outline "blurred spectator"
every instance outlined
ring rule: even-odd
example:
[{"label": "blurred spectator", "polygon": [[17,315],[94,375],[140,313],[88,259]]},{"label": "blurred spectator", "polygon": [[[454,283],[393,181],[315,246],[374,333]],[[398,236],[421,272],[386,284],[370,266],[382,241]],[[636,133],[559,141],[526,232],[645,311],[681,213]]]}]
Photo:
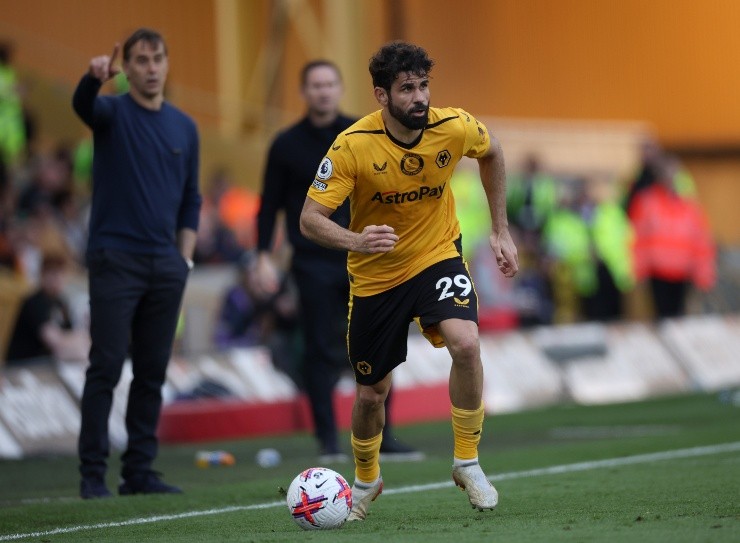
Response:
[{"label": "blurred spectator", "polygon": [[53,207],[57,197],[61,192],[72,190],[72,157],[65,148],[60,146],[53,154],[38,156],[31,162],[30,180],[26,186],[20,189],[16,205],[16,212],[23,217],[30,215],[38,209],[41,205]]},{"label": "blurred spectator", "polygon": [[11,185],[9,172],[4,160],[0,156],[0,217],[4,217],[7,212],[9,211],[11,191]]},{"label": "blurred spectator", "polygon": [[622,292],[633,286],[630,253],[632,234],[628,219],[620,207],[610,200],[597,201],[584,179],[579,179],[571,184],[561,201],[561,207],[554,212],[545,224],[542,241],[546,253],[553,261],[552,272],[553,290],[560,295],[569,292],[576,301],[560,298],[558,306],[560,321],[568,322],[582,317],[588,320],[614,320],[622,317]]},{"label": "blurred spectator", "polygon": [[52,202],[52,205],[55,211],[54,219],[59,232],[65,240],[65,244],[76,264],[84,265],[84,257],[87,241],[86,221],[75,192],[71,190],[65,190],[56,194]]},{"label": "blurred spectator", "polygon": [[[656,182],[661,165],[665,158],[663,151],[658,143],[653,138],[647,138],[642,141],[640,146],[641,156],[637,172],[629,187],[624,202],[624,208],[628,212],[637,194],[650,187]],[[687,197],[696,197],[696,191],[695,185],[691,174],[679,164],[674,176],[674,185],[678,194]]]},{"label": "blurred spectator", "polygon": [[15,70],[12,66],[12,45],[3,41],[0,45],[0,157],[6,165],[14,165],[21,159],[26,147],[26,129],[23,108]]},{"label": "blurred spectator", "polygon": [[515,238],[518,250],[520,268],[514,281],[513,295],[518,318],[518,324],[523,327],[552,324],[554,308],[551,285],[547,272],[546,260],[541,257],[540,236],[534,232],[530,232]]},{"label": "blurred spectator", "polygon": [[659,145],[654,139],[648,137],[640,143],[640,161],[635,175],[631,181],[628,190],[624,203],[624,209],[628,211],[635,196],[645,189],[651,186],[655,181],[658,164],[662,155],[662,151]]},{"label": "blurred spectator", "polygon": [[26,362],[30,359],[49,357],[64,360],[85,360],[90,346],[88,331],[73,328],[68,304],[63,296],[67,280],[67,257],[58,253],[48,253],[43,257],[39,288],[24,300],[20,309],[9,345],[7,355],[7,364]]},{"label": "blurred spectator", "polygon": [[73,253],[61,228],[51,195],[42,192],[30,200],[30,206],[23,214],[19,213],[13,227],[12,239],[21,272],[29,283],[37,284],[39,279],[43,255],[49,252],[62,253],[67,257],[71,257]]},{"label": "blurred spectator", "polygon": [[298,309],[297,294],[291,282],[285,277],[281,280],[279,291],[273,294],[266,294],[258,287],[256,273],[257,257],[255,252],[249,251],[244,253],[238,263],[238,282],[227,291],[223,299],[215,329],[214,342],[219,349],[264,345],[270,349],[275,366],[286,373],[300,386],[302,381],[299,375],[297,345],[301,342],[298,333]]},{"label": "blurred spectator", "polygon": [[4,269],[13,271],[17,271],[18,267],[15,251],[11,241],[10,230],[10,217],[12,212],[12,208],[10,180],[7,169],[1,157],[0,160],[0,269]]},{"label": "blurred spectator", "polygon": [[91,192],[92,182],[93,145],[92,137],[86,136],[79,141],[75,147],[72,156],[72,171],[76,190],[79,190],[85,194]]},{"label": "blurred spectator", "polygon": [[223,169],[219,169],[211,177],[201,210],[199,228],[195,251],[194,260],[199,263],[212,263],[237,262],[242,254],[243,249],[238,242],[234,233],[223,221],[219,209],[223,195],[228,191],[230,184],[228,173]]},{"label": "blurred spectator", "polygon": [[65,145],[59,145],[52,154],[39,155],[28,162],[29,179],[19,190],[14,209],[16,219],[15,234],[13,241],[21,269],[31,283],[37,282],[42,254],[49,251],[63,252],[79,265],[86,236],[85,221],[73,189],[72,168],[72,155]]},{"label": "blurred spectator", "polygon": [[4,217],[0,217],[0,270],[3,270],[13,272],[17,272],[19,268],[17,257],[11,239],[8,224]]},{"label": "blurred spectator", "polygon": [[13,276],[23,282],[27,279],[23,273],[20,259],[16,251],[14,240],[16,230],[13,226],[13,222],[0,218],[0,274],[7,276]]},{"label": "blurred spectator", "polygon": [[51,202],[44,198],[36,201],[26,217],[15,221],[12,226],[11,237],[18,261],[20,271],[29,283],[35,285],[39,283],[43,255],[50,252],[63,254],[67,258],[71,257],[72,253],[63,234],[60,230]]},{"label": "blurred spectator", "polygon": [[636,238],[634,248],[635,272],[638,280],[649,282],[656,318],[683,316],[686,310],[686,298],[691,284],[705,291],[713,287],[716,280],[716,254],[708,223],[703,211],[695,200],[683,197],[676,190],[676,174],[681,169],[676,157],[667,156],[662,158],[656,170],[656,182],[636,195],[628,211],[634,226]]},{"label": "blurred spectator", "polygon": [[579,297],[581,292],[593,288],[595,280],[590,272],[590,245],[587,227],[579,214],[580,209],[582,188],[578,186],[582,181],[562,185],[558,206],[545,222],[542,233],[543,252],[548,261],[548,270],[554,296],[555,307],[554,320],[558,323],[574,322],[581,317]]},{"label": "blurred spectator", "polygon": [[218,203],[218,214],[223,224],[234,233],[237,242],[241,249],[253,249],[256,245],[256,217],[260,204],[260,196],[245,188],[232,185],[228,185],[220,196]]},{"label": "blurred spectator", "polygon": [[[491,230],[490,212],[486,195],[477,172],[471,169],[457,168],[452,177],[450,183],[454,195],[456,208],[458,212],[462,239],[463,254],[469,262],[475,260],[479,247],[486,253],[491,253],[489,245],[489,234]],[[497,278],[500,274],[494,265],[495,274],[490,274]],[[506,280],[502,282],[508,284],[512,282]]]},{"label": "blurred spectator", "polygon": [[540,230],[557,205],[557,181],[553,176],[543,170],[538,156],[531,154],[526,157],[522,172],[508,176],[507,181],[507,214],[511,222],[521,230],[525,232],[535,232]]},{"label": "blurred spectator", "polygon": [[588,226],[591,244],[592,258],[596,274],[596,289],[582,298],[584,316],[589,320],[609,321],[622,318],[624,314],[623,305],[623,294],[634,287],[635,281],[633,270],[631,248],[634,234],[627,215],[621,206],[611,198],[596,195],[594,191],[599,181],[591,180],[586,187],[586,202],[581,211],[581,215]]}]

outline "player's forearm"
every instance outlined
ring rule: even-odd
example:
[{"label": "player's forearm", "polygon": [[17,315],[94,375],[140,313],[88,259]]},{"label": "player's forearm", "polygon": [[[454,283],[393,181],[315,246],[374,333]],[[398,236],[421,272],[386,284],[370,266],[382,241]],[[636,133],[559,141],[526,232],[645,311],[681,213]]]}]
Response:
[{"label": "player's forearm", "polygon": [[504,157],[502,149],[498,140],[492,137],[491,140],[491,151],[485,156],[478,160],[479,164],[481,180],[486,194],[490,212],[492,228],[494,232],[498,232],[504,229],[508,229],[508,220],[506,210],[506,178]]},{"label": "player's forearm", "polygon": [[340,226],[324,215],[316,211],[305,211],[301,214],[300,223],[301,234],[308,239],[322,246],[333,249],[349,251],[354,250],[357,234]]}]

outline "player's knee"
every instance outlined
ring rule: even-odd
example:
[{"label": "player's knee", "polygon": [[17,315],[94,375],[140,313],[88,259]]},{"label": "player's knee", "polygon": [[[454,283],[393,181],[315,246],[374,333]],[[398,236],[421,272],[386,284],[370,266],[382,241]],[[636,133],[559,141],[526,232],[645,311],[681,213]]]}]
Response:
[{"label": "player's knee", "polygon": [[384,405],[385,395],[381,392],[376,391],[371,387],[358,387],[356,398],[356,402],[360,410],[365,412],[382,409]]},{"label": "player's knee", "polygon": [[453,360],[461,362],[476,362],[480,357],[480,344],[477,334],[466,334],[456,338],[448,344],[448,347]]}]

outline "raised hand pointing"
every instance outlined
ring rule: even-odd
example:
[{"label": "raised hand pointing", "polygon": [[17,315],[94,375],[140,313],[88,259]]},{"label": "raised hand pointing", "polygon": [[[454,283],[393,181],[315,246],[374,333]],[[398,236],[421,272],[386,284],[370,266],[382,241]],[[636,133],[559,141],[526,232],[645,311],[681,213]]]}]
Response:
[{"label": "raised hand pointing", "polygon": [[104,83],[113,77],[121,71],[120,67],[114,65],[120,49],[120,43],[115,43],[111,56],[103,55],[92,58],[90,62],[89,74]]}]

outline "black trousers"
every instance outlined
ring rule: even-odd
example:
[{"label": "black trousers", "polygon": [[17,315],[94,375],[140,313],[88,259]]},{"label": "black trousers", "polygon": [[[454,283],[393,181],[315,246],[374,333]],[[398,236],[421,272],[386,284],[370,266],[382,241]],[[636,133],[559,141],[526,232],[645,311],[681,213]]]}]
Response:
[{"label": "black trousers", "polygon": [[304,387],[309,400],[317,439],[323,452],[331,453],[339,451],[337,426],[333,401],[333,391],[343,371],[351,372],[346,343],[349,291],[349,285],[346,275],[307,263],[293,261],[292,272],[299,291],[304,347],[302,370]]},{"label": "black trousers", "polygon": [[670,318],[684,316],[686,309],[686,301],[689,290],[690,283],[687,281],[670,281],[661,279],[654,277],[650,277],[650,285],[655,314],[656,319]]},{"label": "black trousers", "polygon": [[107,250],[101,250],[88,255],[91,349],[81,405],[81,427],[78,446],[80,461],[80,472],[83,477],[103,477],[106,471],[109,452],[108,420],[115,388],[120,378],[124,361],[130,352],[133,376],[129,392],[126,416],[128,443],[122,458],[121,475],[126,478],[133,474],[150,470],[158,449],[156,430],[161,409],[161,391],[171,353],[182,297],[188,274],[188,267],[181,255],[175,252],[165,255],[143,255]]},{"label": "black trousers", "polygon": [[595,293],[582,299],[582,310],[587,320],[596,321],[612,321],[620,319],[622,315],[622,294],[616,285],[612,276],[605,264],[601,260],[597,264],[597,270],[598,286]]},{"label": "black trousers", "polygon": [[[299,292],[301,311],[301,326],[303,331],[304,345],[302,371],[304,387],[309,400],[317,439],[323,452],[332,453],[339,450],[336,417],[333,401],[333,391],[343,371],[352,372],[347,346],[349,286],[345,268],[337,269],[324,263],[294,259],[291,270]],[[390,412],[392,387],[385,402],[385,424],[382,435],[390,440],[393,436]]]}]

